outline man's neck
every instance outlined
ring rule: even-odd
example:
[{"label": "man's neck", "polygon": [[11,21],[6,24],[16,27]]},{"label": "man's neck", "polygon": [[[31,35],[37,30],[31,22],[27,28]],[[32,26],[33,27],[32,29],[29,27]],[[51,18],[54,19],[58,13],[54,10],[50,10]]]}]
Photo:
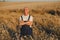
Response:
[{"label": "man's neck", "polygon": [[24,16],[28,16],[30,14],[25,15],[24,13]]}]

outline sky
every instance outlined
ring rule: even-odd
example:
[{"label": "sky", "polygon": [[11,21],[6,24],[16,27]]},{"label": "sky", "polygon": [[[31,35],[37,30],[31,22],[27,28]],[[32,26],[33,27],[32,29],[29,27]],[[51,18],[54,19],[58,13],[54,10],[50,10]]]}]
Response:
[{"label": "sky", "polygon": [[14,2],[27,2],[38,1],[60,1],[60,0],[7,0],[5,1]]}]

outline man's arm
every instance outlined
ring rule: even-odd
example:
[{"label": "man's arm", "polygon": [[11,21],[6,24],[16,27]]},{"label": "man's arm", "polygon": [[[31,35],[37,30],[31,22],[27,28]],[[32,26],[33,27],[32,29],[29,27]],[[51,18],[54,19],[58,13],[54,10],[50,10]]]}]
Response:
[{"label": "man's arm", "polygon": [[28,22],[26,22],[28,26],[29,25],[32,26],[33,22],[33,17],[31,15],[30,18]]},{"label": "man's arm", "polygon": [[27,24],[28,25],[32,25],[33,22],[29,21],[25,22],[24,21],[20,21],[20,23],[18,24],[22,25]]},{"label": "man's arm", "polygon": [[21,19],[21,15],[19,19],[19,24],[20,26],[25,24],[25,22]]},{"label": "man's arm", "polygon": [[32,25],[34,23],[31,21],[26,22],[27,25]]},{"label": "man's arm", "polygon": [[23,25],[27,23],[23,22],[25,21],[21,21],[20,20],[19,25]]}]

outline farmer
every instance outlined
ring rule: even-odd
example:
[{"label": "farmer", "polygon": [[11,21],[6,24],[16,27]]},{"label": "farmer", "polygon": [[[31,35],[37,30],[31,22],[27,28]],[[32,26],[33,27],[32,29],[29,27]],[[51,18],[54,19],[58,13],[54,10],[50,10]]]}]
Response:
[{"label": "farmer", "polygon": [[29,16],[29,9],[30,8],[26,7],[25,6],[23,15],[21,15],[19,20],[21,21],[19,23],[21,27],[20,29],[21,29],[20,37],[25,36],[32,36],[32,30],[33,18],[30,14]]}]

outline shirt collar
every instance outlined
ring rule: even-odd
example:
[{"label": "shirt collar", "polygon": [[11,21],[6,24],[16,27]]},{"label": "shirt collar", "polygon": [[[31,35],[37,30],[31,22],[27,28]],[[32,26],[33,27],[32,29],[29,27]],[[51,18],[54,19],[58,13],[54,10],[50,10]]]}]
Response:
[{"label": "shirt collar", "polygon": [[[29,16],[29,15],[30,14],[26,15]],[[24,14],[23,16],[25,16]]]}]

